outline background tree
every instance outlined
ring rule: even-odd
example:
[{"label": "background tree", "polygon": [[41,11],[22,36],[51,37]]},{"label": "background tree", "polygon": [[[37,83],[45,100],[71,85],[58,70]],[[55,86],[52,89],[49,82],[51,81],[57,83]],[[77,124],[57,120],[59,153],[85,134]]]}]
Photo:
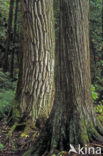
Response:
[{"label": "background tree", "polygon": [[9,71],[8,70],[9,62],[8,61],[8,57],[10,44],[11,36],[12,27],[13,15],[14,1],[15,0],[10,0],[10,6],[9,13],[8,26],[7,35],[6,42],[6,46],[4,56],[3,70],[5,72]]},{"label": "background tree", "polygon": [[102,0],[90,0],[90,44],[91,60],[91,70],[92,82],[93,86],[98,94],[97,94],[96,98],[95,103],[100,104],[102,103],[103,97],[102,95],[103,91],[103,86],[102,88],[103,80],[102,76],[103,72],[103,54],[102,56],[103,52],[102,53],[103,49],[103,40],[102,36],[103,38],[103,32],[102,34],[103,28],[103,9]]},{"label": "background tree", "polygon": [[14,60],[15,48],[16,36],[17,26],[17,22],[18,10],[18,6],[19,0],[16,0],[16,7],[15,12],[14,25],[13,39],[13,48],[11,54],[11,61],[10,72],[10,76],[13,80],[14,74]]},{"label": "background tree", "polygon": [[103,134],[103,129],[100,124],[96,118],[93,107],[91,93],[91,86],[90,67],[89,44],[89,28],[88,21],[89,5],[89,1],[81,0],[73,0],[71,3],[71,0],[61,0],[61,26],[60,24],[61,30],[60,45],[59,66],[60,64],[59,70],[57,74],[58,78],[58,87],[56,83],[56,90],[54,104],[53,109],[47,122],[39,137],[32,148],[28,152],[23,155],[26,156],[39,156],[46,152],[44,151],[49,151],[53,152],[56,149],[63,150],[67,150],[70,143],[71,144],[76,145],[80,144],[84,145],[94,140],[103,140],[103,136],[102,138],[99,133]]},{"label": "background tree", "polygon": [[[15,67],[14,74],[15,80],[11,82],[10,75],[9,71],[4,73],[2,66],[3,68],[4,57],[6,45],[5,42],[6,44],[7,34],[7,29],[9,14],[10,5],[10,1],[4,0],[0,0],[0,118],[4,118],[8,113],[9,110],[11,106],[11,102],[13,99],[15,94],[16,82],[18,70],[18,64],[17,66],[16,56],[15,59]],[[9,54],[8,61],[10,64],[10,52],[12,48],[11,40],[10,39],[10,43]],[[20,43],[20,39],[21,38],[17,37],[18,35],[16,36],[18,41],[18,48],[16,48],[16,51],[18,51]],[[20,28],[20,25],[21,24],[17,24],[17,26],[19,25]],[[17,35],[18,33],[18,28],[17,30]],[[19,21],[20,19],[20,15],[19,16]],[[13,29],[12,30],[11,34],[12,32],[13,34]],[[19,13],[20,14],[20,10]],[[13,23],[12,26],[13,27]],[[14,8],[15,10],[15,7]]]},{"label": "background tree", "polygon": [[0,1],[0,69],[3,65],[3,57],[5,50],[5,42],[4,44],[7,28],[7,20],[9,8],[8,5],[9,2],[5,3],[5,1]]},{"label": "background tree", "polygon": [[[21,49],[21,45],[23,42],[23,36],[21,32],[22,24],[22,16],[21,9],[24,7],[21,7],[21,3],[18,3],[18,17],[16,23],[16,35],[14,35],[16,4],[16,0],[14,2],[11,36],[10,44],[8,54],[8,58],[9,68],[8,72],[3,72],[3,66],[4,56],[6,45],[8,20],[9,16],[10,0],[0,0],[0,119],[4,119],[0,121],[1,130],[0,133],[0,147],[3,146],[4,150],[2,151],[2,155],[5,155],[5,151],[11,155],[13,155],[15,148],[19,156],[25,150],[30,147],[33,142],[32,138],[36,139],[41,127],[44,123],[43,121],[43,117],[41,117],[41,125],[36,124],[37,127],[31,128],[28,122],[26,123],[29,127],[26,127],[25,131],[25,122],[22,122],[30,119],[30,124],[32,123],[31,120],[32,112],[30,117],[28,115],[29,113],[25,111],[25,113],[20,111],[21,109],[19,103],[21,100],[20,98],[22,94],[23,90],[22,91],[23,86],[22,82],[29,83],[29,76],[28,78],[28,82],[24,80],[23,73],[23,69],[24,65],[23,60],[24,56],[23,55],[24,50],[23,49],[24,45]],[[102,53],[103,55],[102,48],[103,50],[102,41],[103,41],[102,34],[102,0],[90,0],[90,41],[91,63],[92,85],[91,87],[93,100],[94,104],[97,117],[103,123],[103,77],[102,79],[103,71],[103,66]],[[50,146],[54,148],[53,141],[64,138],[58,135],[54,140],[55,134],[55,126],[53,127],[52,125],[58,124],[59,120],[61,122],[62,115],[58,116],[63,112],[57,107],[63,107],[64,112],[64,106],[59,102],[63,96],[63,101],[67,101],[64,98],[66,98],[69,102],[68,98],[69,90],[65,83],[63,75],[67,75],[65,77],[69,77],[70,72],[68,76],[69,68],[67,73],[65,72],[66,60],[69,61],[67,58],[67,52],[64,58],[64,53],[65,49],[63,47],[65,46],[60,39],[61,38],[59,32],[60,16],[61,14],[59,6],[60,0],[54,0],[54,12],[55,16],[54,20],[55,24],[56,46],[55,55],[56,53],[55,60],[55,84],[56,88],[55,101],[58,102],[53,109],[53,111],[57,110],[57,112],[52,114],[51,116],[55,115],[57,117],[52,117],[51,123],[47,124],[48,129],[52,131],[52,132],[46,134],[48,135],[53,133],[53,137],[44,137],[48,139],[45,141],[49,143],[47,147],[49,152]],[[67,123],[66,128],[61,127],[59,130],[66,129],[64,133],[66,140],[62,147],[63,141],[60,141],[60,144],[58,144],[58,149],[69,147],[68,134],[69,129],[67,121],[65,114],[64,116],[65,120],[61,123]],[[6,124],[4,117],[8,117],[8,113],[12,106],[13,102],[14,112],[12,118],[18,117],[19,121],[17,120],[16,124],[11,127],[12,121],[7,127]],[[44,4],[44,0],[38,0],[41,2],[36,3],[38,7],[37,8],[37,14],[41,9],[43,14],[43,8],[48,8],[45,4],[42,8],[40,4]],[[68,122],[71,121],[75,110],[74,110],[73,105],[70,110],[71,118]],[[11,72],[11,68],[14,63],[13,74],[13,79],[10,78]],[[65,91],[67,89],[65,96],[61,88],[64,84]],[[24,14],[31,17],[31,11],[29,15],[28,9]],[[61,34],[65,34],[67,39],[67,28],[65,33],[63,29]],[[40,16],[33,22],[38,24]],[[26,32],[29,30],[29,26],[33,27],[34,24],[30,23]],[[27,7],[30,6],[31,2],[26,0],[28,3]],[[42,34],[41,40],[45,41],[44,40],[45,37]],[[63,53],[60,53],[61,50],[60,45],[62,45]],[[16,89],[16,96],[15,101],[13,101],[15,94]],[[34,36],[33,32],[34,31],[30,31],[32,36]],[[45,109],[43,106],[44,109],[41,109],[41,111],[45,112]],[[27,45],[28,47],[32,47],[31,44]],[[6,136],[10,137],[9,142]],[[28,24],[31,20],[32,22],[31,18],[28,20]],[[65,38],[64,35],[61,36],[68,42]],[[18,75],[18,71],[20,68],[19,77]],[[7,133],[11,130],[9,134],[13,134],[12,136]],[[33,155],[35,150],[33,146]],[[48,127],[49,124],[53,128]],[[46,1],[45,0],[46,4],[50,2]],[[27,23],[25,21],[24,27]],[[32,63],[31,62],[30,71],[31,69]],[[64,74],[61,76],[62,71]],[[45,11],[47,14],[49,11],[46,12],[47,9]],[[93,138],[97,138],[94,135]],[[17,83],[17,78],[18,80],[18,86]],[[83,105],[83,110],[85,109]],[[39,121],[35,123],[40,123]],[[23,134],[22,131],[22,127],[23,128]],[[35,146],[37,147],[39,143]],[[41,16],[44,17],[44,14]],[[65,67],[64,64],[64,60],[65,62]],[[68,111],[65,112],[68,114]],[[17,126],[17,129],[14,128]],[[46,135],[44,132],[43,135]],[[42,25],[44,25],[45,21]],[[46,30],[44,34],[47,32]],[[14,62],[12,65],[12,61]],[[40,81],[38,84],[42,82]],[[73,127],[73,131],[75,131]],[[39,147],[41,148],[41,144]],[[48,14],[47,16],[49,18]],[[66,23],[65,26],[66,29]],[[14,60],[13,56],[14,54]],[[69,114],[68,117],[69,120]]]}]

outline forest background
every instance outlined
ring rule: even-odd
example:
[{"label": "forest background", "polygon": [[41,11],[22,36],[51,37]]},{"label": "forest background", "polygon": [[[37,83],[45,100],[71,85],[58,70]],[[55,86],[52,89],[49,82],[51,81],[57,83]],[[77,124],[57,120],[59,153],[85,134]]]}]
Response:
[{"label": "forest background", "polygon": [[[10,115],[10,111],[12,107],[12,104],[16,94],[18,77],[20,78],[19,71],[21,69],[22,55],[22,11],[21,4],[19,0],[7,0],[0,0],[0,119],[4,121],[4,119]],[[103,122],[103,0],[90,0],[90,25],[89,29],[90,35],[90,50],[91,70],[91,74],[92,82],[91,89],[94,107],[97,114],[98,119],[102,122]],[[58,0],[54,0],[54,5],[55,27],[56,41],[60,40],[59,39],[59,16],[60,18],[59,9],[59,4]],[[4,142],[1,139],[0,144],[0,149],[2,152],[5,148]],[[12,145],[12,150],[14,153],[17,149],[16,145]],[[20,134],[24,137],[27,137],[28,135],[24,133]],[[9,149],[10,151],[10,146]]]}]

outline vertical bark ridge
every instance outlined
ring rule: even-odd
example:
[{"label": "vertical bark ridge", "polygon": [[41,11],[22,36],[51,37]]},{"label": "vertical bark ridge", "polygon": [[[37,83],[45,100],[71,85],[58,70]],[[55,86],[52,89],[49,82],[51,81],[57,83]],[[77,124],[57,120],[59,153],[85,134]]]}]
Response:
[{"label": "vertical bark ridge", "polygon": [[54,30],[53,15],[53,11],[51,7],[53,5],[53,1],[48,2],[47,0],[41,0],[35,1],[31,0],[29,3],[29,0],[26,0],[22,2],[22,3],[24,18],[24,23],[23,27],[24,31],[24,43],[23,47],[24,52],[23,57],[23,85],[22,83],[23,89],[22,87],[21,102],[20,106],[21,108],[21,112],[24,113],[28,109],[30,114],[29,115],[33,117],[33,120],[37,119],[39,115],[40,114],[44,113],[44,115],[48,116],[52,107],[53,102],[54,90],[54,59],[55,39]]},{"label": "vertical bark ridge", "polygon": [[15,0],[10,0],[10,4],[9,13],[8,24],[7,33],[6,42],[6,46],[4,56],[3,70],[5,72],[7,72],[9,69],[9,62],[8,58],[9,52],[10,48],[9,50],[10,46],[10,42],[11,38],[12,27],[13,15],[14,1]]},{"label": "vertical bark ridge", "polygon": [[89,4],[89,0],[61,0],[61,10],[60,37],[60,41],[59,61],[58,67],[59,71],[57,72],[56,79],[58,78],[59,82],[55,85],[56,89],[54,103],[53,108],[48,119],[44,128],[41,132],[39,137],[36,141],[31,149],[26,152],[23,156],[39,156],[43,154],[47,151],[53,153],[56,149],[61,150],[68,150],[70,144],[75,145],[73,146],[80,144],[84,146],[85,145],[94,140],[98,140],[103,142],[103,138],[100,134],[100,129],[97,128],[101,127],[103,129],[101,125],[96,119],[95,114],[93,107],[91,93],[90,67],[89,44],[89,35],[88,28],[89,30],[88,20]]}]

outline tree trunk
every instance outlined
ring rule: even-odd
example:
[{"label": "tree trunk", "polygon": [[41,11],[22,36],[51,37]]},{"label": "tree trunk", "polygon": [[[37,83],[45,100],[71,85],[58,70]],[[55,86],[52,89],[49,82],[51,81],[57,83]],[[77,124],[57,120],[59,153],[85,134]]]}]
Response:
[{"label": "tree trunk", "polygon": [[56,90],[54,103],[52,111],[48,120],[47,120],[46,124],[39,137],[32,148],[23,155],[26,156],[40,156],[46,152],[44,151],[51,151],[51,154],[55,149],[62,150],[68,150],[70,144],[76,145],[80,144],[84,145],[94,140],[99,140],[103,141],[103,137],[101,137],[99,133],[103,134],[103,129],[101,125],[97,120],[94,111],[92,102],[91,91],[90,65],[89,46],[89,31],[88,33],[89,28],[88,24],[89,0],[61,0],[61,23],[60,28],[61,26],[60,44],[59,67],[58,66],[59,72],[57,76],[59,85],[56,84]]},{"label": "tree trunk", "polygon": [[10,0],[10,6],[9,13],[8,26],[7,34],[6,43],[6,47],[4,55],[4,60],[3,67],[3,71],[6,72],[8,71],[9,64],[8,59],[9,50],[11,37],[12,25],[13,15],[14,1],[15,0]]},{"label": "tree trunk", "polygon": [[[91,75],[92,85],[95,81],[96,77],[96,62],[97,64],[96,59],[96,49],[94,43],[93,43],[91,35],[90,36],[90,47],[92,55],[91,60],[91,66],[92,64],[91,69]],[[91,33],[91,32],[90,31],[90,33]]]},{"label": "tree trunk", "polygon": [[[103,0],[102,1],[102,53],[101,58],[103,61]],[[103,70],[101,70],[101,78],[103,75]]]},{"label": "tree trunk", "polygon": [[[35,1],[33,0],[29,0],[23,1],[25,0],[22,1],[23,21],[23,58],[22,79],[22,84],[21,84],[17,86],[22,86],[21,94],[19,97],[20,101],[17,103],[19,103],[19,107],[20,115],[22,118],[29,119],[33,121],[36,121],[40,116],[44,116],[47,117],[51,110],[53,102],[54,96],[54,55],[55,39],[54,32],[53,11],[53,1],[51,0],[48,4],[48,0]],[[18,90],[16,94],[19,94]]]},{"label": "tree trunk", "polygon": [[102,42],[103,40],[103,0],[102,1]]},{"label": "tree trunk", "polygon": [[15,46],[16,33],[17,23],[17,18],[18,10],[18,6],[19,0],[16,0],[16,6],[15,13],[14,26],[13,40],[13,48],[11,54],[11,61],[10,72],[10,76],[13,80],[14,74],[14,59],[15,49],[14,45]]}]

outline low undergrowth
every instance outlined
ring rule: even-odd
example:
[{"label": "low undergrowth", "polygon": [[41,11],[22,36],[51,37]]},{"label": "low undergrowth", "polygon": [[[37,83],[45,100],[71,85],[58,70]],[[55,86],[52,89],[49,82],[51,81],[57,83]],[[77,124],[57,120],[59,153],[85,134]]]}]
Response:
[{"label": "low undergrowth", "polygon": [[2,69],[0,69],[0,118],[4,118],[8,113],[8,112],[10,109],[12,101],[13,100],[15,95],[16,85],[17,81],[13,81],[10,79],[9,72],[5,73],[2,72]]}]

